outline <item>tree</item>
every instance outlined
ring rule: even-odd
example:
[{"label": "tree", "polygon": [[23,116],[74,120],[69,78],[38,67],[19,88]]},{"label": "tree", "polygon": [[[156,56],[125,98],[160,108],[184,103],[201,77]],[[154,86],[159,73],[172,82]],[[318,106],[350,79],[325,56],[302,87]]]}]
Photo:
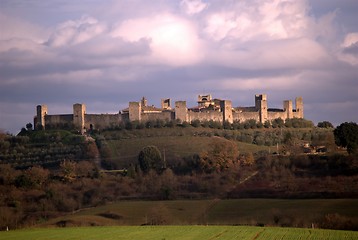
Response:
[{"label": "tree", "polygon": [[275,128],[283,128],[285,126],[284,121],[283,119],[279,118],[275,119],[272,121],[272,126]]},{"label": "tree", "polygon": [[145,146],[140,152],[138,158],[139,164],[141,169],[144,173],[148,173],[150,169],[153,169],[157,171],[157,172],[161,171],[164,167],[164,163],[161,154],[159,150],[156,146]]},{"label": "tree", "polygon": [[264,123],[264,127],[266,128],[270,128],[271,126],[271,122],[268,120],[267,119]]},{"label": "tree", "polygon": [[339,146],[346,147],[349,154],[352,154],[357,152],[358,146],[358,127],[357,123],[351,122],[347,122],[340,124],[334,131],[335,143]]},{"label": "tree", "polygon": [[71,182],[75,177],[76,173],[75,174],[76,167],[76,163],[72,161],[64,160],[60,165],[60,169],[62,173],[62,175],[65,181]]},{"label": "tree", "polygon": [[221,138],[215,137],[212,142],[209,146],[209,150],[205,151],[200,154],[200,168],[207,173],[218,172],[222,171],[229,168],[231,166],[236,162],[239,153],[237,147],[237,146],[234,142]]},{"label": "tree", "polygon": [[255,159],[252,152],[251,152],[244,154],[241,159],[242,160],[241,164],[242,162],[242,165],[247,166],[251,166],[255,164]]},{"label": "tree", "polygon": [[26,125],[26,129],[29,131],[31,131],[33,127],[34,126],[30,123],[27,123]]},{"label": "tree", "polygon": [[16,170],[13,168],[12,168],[10,164],[0,164],[0,185],[9,185],[13,184],[13,183],[18,175],[19,175],[18,170]]},{"label": "tree", "polygon": [[25,174],[30,181],[31,181],[33,186],[38,187],[40,187],[45,184],[48,180],[50,173],[50,171],[39,166],[35,166],[30,168],[25,171]]},{"label": "tree", "polygon": [[317,125],[317,127],[322,128],[333,128],[332,122],[331,124],[329,121],[322,121],[324,122],[319,122]]}]

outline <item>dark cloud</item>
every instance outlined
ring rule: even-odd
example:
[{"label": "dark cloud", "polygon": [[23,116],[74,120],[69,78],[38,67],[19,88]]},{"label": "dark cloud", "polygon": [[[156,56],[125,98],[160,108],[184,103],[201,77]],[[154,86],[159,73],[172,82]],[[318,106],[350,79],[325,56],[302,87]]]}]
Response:
[{"label": "dark cloud", "polygon": [[357,42],[355,43],[354,43],[351,45],[343,49],[343,53],[353,55],[357,57],[358,57],[358,42]]}]

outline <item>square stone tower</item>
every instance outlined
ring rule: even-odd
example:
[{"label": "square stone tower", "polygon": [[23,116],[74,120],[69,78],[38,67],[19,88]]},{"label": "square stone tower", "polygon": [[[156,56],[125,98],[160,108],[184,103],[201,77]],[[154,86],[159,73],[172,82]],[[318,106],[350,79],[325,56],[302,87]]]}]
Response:
[{"label": "square stone tower", "polygon": [[169,99],[161,99],[161,108],[166,110],[171,109],[171,99],[167,98]]},{"label": "square stone tower", "polygon": [[233,119],[232,106],[232,102],[229,100],[224,100],[220,102],[220,106],[223,113],[223,122],[228,121],[229,123],[233,123]]},{"label": "square stone tower", "polygon": [[286,118],[289,119],[293,118],[293,105],[291,100],[286,100],[283,102],[283,106],[285,113],[286,111]]},{"label": "square stone tower", "polygon": [[75,128],[80,131],[83,132],[85,124],[85,116],[86,108],[85,104],[81,104],[77,103],[73,105],[73,123]]},{"label": "square stone tower", "polygon": [[181,122],[188,121],[187,112],[187,110],[186,101],[176,101],[175,104],[175,119],[181,121]]},{"label": "square stone tower", "polygon": [[142,104],[141,102],[129,102],[129,121],[141,121]]},{"label": "square stone tower", "polygon": [[299,118],[304,118],[304,112],[303,99],[302,97],[298,97],[295,99],[296,111],[296,117]]},{"label": "square stone tower", "polygon": [[268,120],[268,110],[267,105],[268,107],[267,100],[267,95],[265,94],[256,94],[255,97],[255,107],[258,112],[259,110],[260,118],[260,122],[263,123],[267,120]]},{"label": "square stone tower", "polygon": [[45,123],[45,118],[48,113],[48,109],[47,105],[38,105],[36,109],[37,111],[37,121],[34,125],[35,129],[45,129],[46,121]]}]

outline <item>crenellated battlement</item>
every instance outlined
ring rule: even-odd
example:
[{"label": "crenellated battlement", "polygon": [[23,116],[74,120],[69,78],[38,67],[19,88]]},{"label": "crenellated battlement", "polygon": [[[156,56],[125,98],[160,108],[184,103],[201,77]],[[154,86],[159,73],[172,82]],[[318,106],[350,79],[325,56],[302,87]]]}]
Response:
[{"label": "crenellated battlement", "polygon": [[241,122],[252,119],[258,122],[264,123],[279,118],[284,120],[292,118],[303,118],[304,116],[302,96],[295,99],[295,108],[294,110],[292,100],[287,100],[283,101],[283,109],[272,109],[268,108],[267,94],[259,94],[255,95],[255,107],[233,107],[230,100],[213,99],[211,95],[198,95],[198,105],[188,109],[186,101],[175,101],[174,108],[171,105],[171,99],[162,99],[160,108],[148,105],[147,99],[143,97],[139,102],[129,102],[129,106],[116,114],[86,114],[86,105],[77,103],[73,105],[73,114],[48,115],[48,105],[38,105],[36,109],[36,115],[34,118],[34,126],[38,129],[44,129],[48,126],[72,126],[79,131],[83,132],[87,129],[102,129],[115,126],[125,122],[130,122],[137,121],[142,122],[160,120],[168,121],[173,120],[181,122],[191,122],[195,120],[204,121],[232,122],[237,121]]}]

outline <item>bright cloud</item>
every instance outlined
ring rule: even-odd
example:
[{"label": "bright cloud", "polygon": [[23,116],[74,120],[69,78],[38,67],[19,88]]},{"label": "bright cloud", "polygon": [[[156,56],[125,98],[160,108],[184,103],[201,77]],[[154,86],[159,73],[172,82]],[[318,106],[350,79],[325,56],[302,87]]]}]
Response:
[{"label": "bright cloud", "polygon": [[242,1],[238,2],[230,9],[214,13],[209,16],[207,20],[206,33],[217,42],[226,38],[232,38],[237,39],[240,41],[246,41],[253,40],[257,41],[271,39],[269,40],[278,39],[295,38],[304,36],[308,26],[310,19],[307,14],[307,6],[303,0],[295,1],[283,1],[277,0],[273,1],[268,0],[264,1]]},{"label": "bright cloud", "polygon": [[352,65],[358,65],[358,32],[353,32],[355,33],[350,33],[346,35],[342,44],[341,45],[342,50],[341,51],[338,55],[338,58],[343,61],[350,63]]},{"label": "bright cloud", "polygon": [[114,37],[121,37],[128,41],[138,41],[141,39],[147,39],[150,41],[150,45],[155,62],[156,61],[163,64],[167,63],[171,65],[188,65],[196,63],[201,60],[202,56],[201,49],[201,44],[194,26],[189,21],[167,13],[162,14],[149,18],[131,19],[123,22],[117,28],[113,30],[112,35]]},{"label": "bright cloud", "polygon": [[349,47],[350,47],[358,43],[358,32],[354,32],[356,33],[351,33],[347,34],[342,45],[342,47],[346,48]]},{"label": "bright cloud", "polygon": [[201,12],[206,8],[208,7],[208,4],[205,3],[200,0],[182,0],[180,4],[180,5],[185,12],[190,15],[196,14]]},{"label": "bright cloud", "polygon": [[46,44],[52,47],[60,47],[66,45],[75,45],[89,40],[105,32],[107,28],[105,24],[99,23],[97,19],[87,16],[83,16],[82,18],[76,21],[71,20],[64,23],[60,24],[54,33],[52,33],[49,39]]}]

